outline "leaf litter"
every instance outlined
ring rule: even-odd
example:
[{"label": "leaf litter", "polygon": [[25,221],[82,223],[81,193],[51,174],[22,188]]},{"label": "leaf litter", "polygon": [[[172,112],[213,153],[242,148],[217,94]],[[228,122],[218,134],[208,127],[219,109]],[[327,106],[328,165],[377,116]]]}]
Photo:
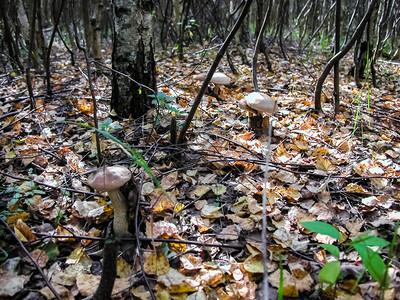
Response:
[{"label": "leaf litter", "polygon": [[[131,120],[111,120],[109,113],[111,90],[110,73],[100,71],[95,77],[95,89],[102,129],[110,132],[121,141],[139,149],[164,189],[159,189],[145,173],[141,185],[140,213],[143,221],[138,231],[141,238],[149,238],[139,245],[144,263],[142,270],[135,253],[120,257],[117,264],[118,274],[113,293],[113,298],[126,297],[131,294],[140,299],[148,299],[150,295],[139,275],[143,272],[152,279],[152,287],[158,299],[258,299],[262,273],[261,231],[264,158],[268,137],[249,130],[247,113],[238,108],[238,103],[251,89],[251,75],[246,67],[237,63],[242,71],[237,75],[230,75],[233,84],[221,88],[218,100],[210,95],[205,95],[188,134],[187,147],[170,145],[168,133],[172,109],[181,125],[200,86],[191,74],[199,56],[186,54],[181,64],[182,71],[176,72],[174,59],[163,57],[157,69],[162,92],[176,100],[169,109],[164,108],[160,115],[151,110],[141,127]],[[279,261],[283,263],[283,296],[308,298],[316,292],[322,293],[317,271],[333,257],[316,243],[337,244],[341,251],[340,260],[346,275],[339,281],[334,294],[325,293],[325,297],[349,299],[374,298],[380,291],[368,274],[363,275],[356,290],[352,289],[359,273],[360,258],[353,249],[345,253],[345,245],[365,231],[391,241],[395,221],[400,220],[399,159],[400,146],[399,87],[386,90],[384,80],[379,89],[369,88],[365,80],[363,89],[357,89],[351,78],[341,75],[341,112],[333,118],[332,79],[327,79],[323,107],[325,114],[313,112],[313,89],[326,57],[322,53],[306,60],[293,54],[288,64],[281,64],[279,56],[273,56],[274,73],[266,73],[260,63],[260,86],[278,102],[279,111],[271,120],[273,127],[272,151],[267,192],[269,278],[272,289],[278,290],[281,271]],[[87,173],[96,167],[94,132],[64,121],[80,122],[92,125],[93,108],[88,91],[88,84],[78,68],[71,67],[66,58],[62,68],[53,66],[54,97],[49,101],[43,93],[44,87],[36,76],[34,80],[37,110],[30,112],[28,102],[21,95],[26,86],[22,75],[3,76],[1,115],[14,114],[0,119],[2,148],[1,173],[3,218],[48,278],[61,297],[67,299],[87,297],[94,292],[100,279],[101,244],[98,240],[111,221],[112,207],[105,194],[95,194],[86,185]],[[43,298],[50,299],[54,297],[27,256],[20,258],[18,246],[9,233],[5,230],[2,234],[1,297],[13,297],[24,289],[38,289]],[[312,233],[301,226],[300,222],[317,220],[331,224],[342,234],[339,243],[325,235]],[[127,156],[119,146],[103,137],[101,147],[108,164],[127,163]],[[389,275],[392,283],[385,293],[392,299],[399,299],[399,261],[397,255],[390,266]],[[394,65],[380,60],[379,69],[388,74],[399,74]],[[206,71],[212,60],[206,59],[198,71]],[[139,178],[142,170],[133,166],[135,177]],[[219,71],[230,73],[224,61]],[[169,244],[159,239],[172,239]],[[84,63],[80,62],[78,67],[85,69]],[[359,119],[354,119],[358,109]],[[172,69],[175,77],[169,77]]]}]

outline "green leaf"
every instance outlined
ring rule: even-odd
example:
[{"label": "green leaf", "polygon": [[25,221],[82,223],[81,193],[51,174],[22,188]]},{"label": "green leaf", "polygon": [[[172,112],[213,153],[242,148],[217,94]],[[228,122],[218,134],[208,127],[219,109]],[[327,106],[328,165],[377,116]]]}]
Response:
[{"label": "green leaf", "polygon": [[374,236],[364,235],[362,235],[355,238],[352,243],[353,246],[358,243],[363,243],[367,246],[376,246],[382,248],[388,246],[390,243],[387,241],[381,238]]},{"label": "green leaf", "polygon": [[47,255],[49,258],[50,259],[54,259],[58,257],[60,253],[57,245],[51,241],[44,245],[44,247],[42,249]]},{"label": "green leaf", "polygon": [[340,259],[340,252],[338,247],[330,244],[319,244],[319,246],[330,252],[332,255],[338,259]]},{"label": "green leaf", "polygon": [[319,274],[319,280],[322,282],[330,284],[334,284],[336,281],[340,273],[340,265],[339,261],[331,261],[333,262],[328,262],[321,270]]},{"label": "green leaf", "polygon": [[44,195],[47,193],[41,190],[35,190],[34,189],[33,194],[39,194]]},{"label": "green leaf", "polygon": [[160,99],[165,99],[166,98],[166,94],[163,92],[158,92],[157,94],[157,98]]},{"label": "green leaf", "polygon": [[373,251],[366,243],[360,242],[356,242],[353,246],[360,256],[365,267],[368,271],[374,280],[381,284],[383,286],[387,285],[388,276],[386,276],[386,270],[387,272],[386,266],[384,262],[380,256],[378,252]]},{"label": "green leaf", "polygon": [[283,293],[284,283],[283,272],[282,255],[280,255],[280,260],[279,264],[280,270],[280,276],[278,292],[278,299],[281,300],[283,299]]},{"label": "green leaf", "polygon": [[327,235],[338,240],[340,239],[340,234],[338,230],[331,225],[320,221],[312,221],[308,222],[301,222],[300,224],[307,229],[317,233]]}]

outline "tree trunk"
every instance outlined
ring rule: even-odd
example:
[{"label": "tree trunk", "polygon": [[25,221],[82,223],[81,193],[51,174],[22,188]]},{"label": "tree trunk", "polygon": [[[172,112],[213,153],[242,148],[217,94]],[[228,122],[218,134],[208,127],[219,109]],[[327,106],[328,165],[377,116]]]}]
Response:
[{"label": "tree trunk", "polygon": [[101,34],[101,30],[100,26],[102,21],[102,18],[103,4],[101,0],[94,0],[96,1],[92,1],[92,12],[91,10],[89,11],[90,15],[89,20],[90,18],[90,27],[91,27],[90,31],[92,36],[91,47],[92,51],[91,52],[95,60],[101,62],[103,61],[102,56],[101,49],[102,49],[101,45],[102,43]]},{"label": "tree trunk", "polygon": [[[341,38],[340,31],[341,31],[340,27],[341,13],[341,0],[336,0],[336,10],[335,37],[335,54],[337,54],[340,50],[340,36]],[[334,68],[334,85],[335,111],[335,115],[339,113],[340,104],[339,83],[339,60],[335,63]]]},{"label": "tree trunk", "polygon": [[314,97],[315,99],[315,110],[320,111],[322,110],[321,99],[322,87],[325,80],[334,64],[347,54],[356,41],[360,36],[366,25],[371,16],[373,10],[378,1],[376,0],[372,0],[370,4],[369,8],[367,12],[358,26],[351,39],[344,47],[344,48],[333,57],[330,60],[327,64],[316,85]]},{"label": "tree trunk", "polygon": [[121,0],[114,0],[114,36],[112,62],[114,69],[119,72],[130,76],[130,78],[114,73],[111,106],[118,116],[137,118],[146,113],[149,108],[150,103],[148,95],[156,93],[156,77],[152,29],[153,31],[152,16],[153,1]]},{"label": "tree trunk", "polygon": [[92,55],[92,46],[93,34],[91,30],[92,29],[90,25],[90,0],[82,0],[81,3],[81,9],[83,25],[84,29],[85,41],[85,46],[86,50],[91,57]]}]

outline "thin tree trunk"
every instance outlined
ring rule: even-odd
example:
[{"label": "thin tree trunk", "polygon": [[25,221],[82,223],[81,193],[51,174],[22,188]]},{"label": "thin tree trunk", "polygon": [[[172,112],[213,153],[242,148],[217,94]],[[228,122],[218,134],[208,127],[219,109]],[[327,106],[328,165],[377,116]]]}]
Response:
[{"label": "thin tree trunk", "polygon": [[[340,34],[341,28],[340,24],[341,18],[341,0],[336,0],[336,12],[335,33],[335,54],[337,54],[340,50],[340,39],[341,35]],[[334,65],[334,87],[335,109],[335,115],[339,113],[340,104],[339,83],[339,64],[340,60],[338,60]]]},{"label": "thin tree trunk", "polygon": [[315,109],[318,111],[322,111],[321,100],[322,87],[325,80],[334,64],[347,54],[348,52],[362,33],[364,29],[366,24],[370,18],[373,10],[378,1],[379,0],[371,0],[371,2],[367,12],[358,26],[351,39],[345,47],[333,57],[331,59],[327,64],[323,72],[320,76],[316,85],[315,92]]},{"label": "thin tree trunk", "polygon": [[[257,75],[257,60],[260,47],[264,44],[263,41],[265,28],[266,28],[270,7],[268,6],[267,10],[264,15],[264,19],[260,28],[258,34],[256,42],[254,49],[252,64],[252,75],[253,89],[256,93],[260,91],[258,84]],[[261,9],[263,7],[257,6],[257,9]]]},{"label": "thin tree trunk", "polygon": [[103,61],[101,52],[102,46],[101,31],[100,24],[101,26],[102,17],[103,5],[102,0],[96,0],[93,4],[93,13],[90,17],[90,22],[92,37],[92,52],[94,60],[101,62]]},{"label": "thin tree trunk", "polygon": [[[46,52],[46,57],[44,58],[44,62],[46,73],[47,93],[49,95],[53,94],[52,93],[51,83],[50,78],[50,57],[52,46],[56,32],[57,32],[58,26],[63,9],[65,1],[66,0],[62,0],[60,6],[58,13],[56,17],[52,34]],[[53,10],[55,5],[56,1],[53,1]]]},{"label": "thin tree trunk", "polygon": [[25,73],[26,71],[26,76],[28,91],[30,98],[30,109],[32,110],[36,109],[36,105],[32,87],[31,82],[30,72],[32,56],[33,44],[35,40],[35,29],[36,13],[38,2],[41,0],[34,0],[33,7],[32,18],[30,24],[31,24],[30,33],[30,43],[28,55],[27,66]]},{"label": "thin tree trunk", "polygon": [[0,1],[0,6],[1,16],[3,21],[4,31],[4,42],[7,44],[8,50],[9,55],[11,59],[10,63],[14,71],[18,71],[23,72],[24,68],[21,63],[19,57],[20,57],[19,50],[17,44],[15,40],[15,36],[13,37],[10,26],[8,17],[6,12],[6,8],[5,1]]}]

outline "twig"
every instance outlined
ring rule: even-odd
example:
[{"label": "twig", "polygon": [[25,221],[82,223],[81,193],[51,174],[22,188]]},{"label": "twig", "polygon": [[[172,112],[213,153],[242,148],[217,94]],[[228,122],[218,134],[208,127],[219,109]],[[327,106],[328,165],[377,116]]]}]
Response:
[{"label": "twig", "polygon": [[[153,238],[135,237],[129,238],[125,237],[121,237],[120,240],[123,241],[156,242],[163,243],[174,243],[174,244],[178,243],[182,244],[195,245],[205,247],[231,248],[234,249],[243,249],[245,245],[240,245],[236,244],[232,245],[221,244],[207,243],[197,241],[183,240],[175,239]],[[55,235],[39,233],[33,233],[37,236],[42,236],[36,240],[42,240],[47,238],[70,239],[83,239],[97,241],[102,241],[106,240],[106,238],[77,235],[71,234],[73,235]]]},{"label": "twig", "polygon": [[32,109],[24,115],[21,117],[12,122],[1,128],[0,127],[0,132],[5,130],[6,128],[11,126],[19,122],[23,119],[39,109],[43,108],[44,106],[43,104],[42,106],[36,107],[33,109]]},{"label": "twig", "polygon": [[107,65],[95,60],[93,60],[89,62],[92,63],[94,63],[99,65],[115,73],[124,77],[125,77],[141,87],[145,88],[149,90],[155,95],[158,94],[153,89],[145,85],[140,83],[137,81],[133,79],[128,75],[118,71],[112,68],[107,66]]},{"label": "twig", "polygon": [[97,129],[99,128],[98,124],[97,107],[97,101],[94,93],[94,89],[92,79],[92,73],[91,69],[90,62],[87,50],[85,47],[81,46],[78,37],[77,27],[74,19],[73,21],[73,25],[75,37],[75,41],[78,48],[80,50],[84,53],[88,75],[88,80],[93,106],[93,114],[94,126],[96,130],[95,133],[97,156],[97,158],[100,166],[102,163],[102,155],[101,150],[99,133]]},{"label": "twig", "polygon": [[56,291],[41,268],[36,260],[31,256],[29,252],[18,237],[8,225],[5,221],[0,218],[0,221],[3,225],[10,233],[13,236],[20,246],[25,253],[35,266],[39,272],[42,276],[46,284],[51,291],[57,299],[62,300],[60,296]]},{"label": "twig", "polygon": [[84,194],[96,196],[102,196],[102,195],[86,191],[73,189],[69,188],[59,187],[55,186],[32,179],[21,177],[5,173],[5,172],[0,171],[0,174],[17,180],[26,181],[31,181],[39,185],[41,185],[52,189],[61,190],[65,190],[71,192]]}]

